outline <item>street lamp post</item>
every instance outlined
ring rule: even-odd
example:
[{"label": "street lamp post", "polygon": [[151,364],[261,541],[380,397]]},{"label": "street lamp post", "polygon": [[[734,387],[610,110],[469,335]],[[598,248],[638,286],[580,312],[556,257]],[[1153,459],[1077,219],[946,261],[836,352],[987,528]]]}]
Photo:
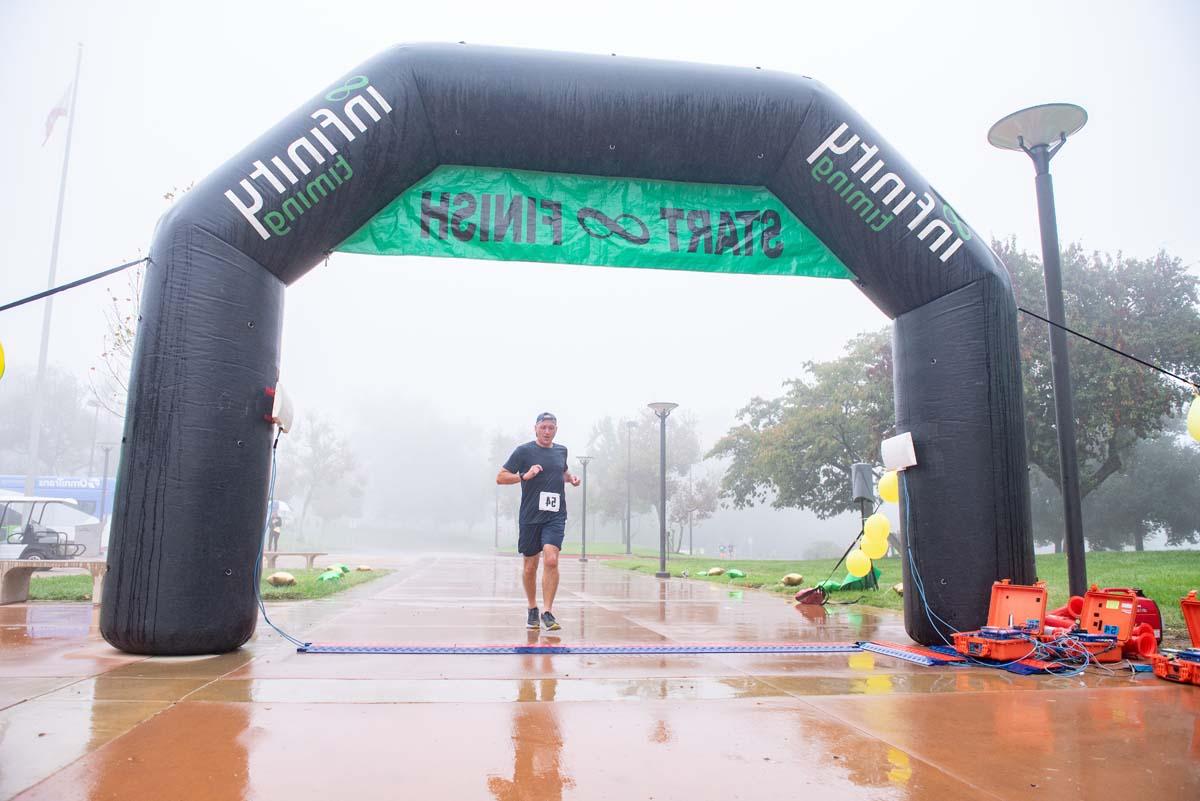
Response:
[{"label": "street lamp post", "polygon": [[693,525],[693,518],[695,499],[693,494],[692,471],[692,466],[689,464],[688,475],[688,502],[689,506],[688,511],[688,548],[689,556],[694,556]]},{"label": "street lamp post", "polygon": [[648,404],[660,421],[660,502],[659,506],[660,528],[660,560],[659,571],[655,573],[656,578],[669,578],[670,575],[666,568],[666,420],[673,409],[677,408],[678,404],[669,402],[655,402]]},{"label": "street lamp post", "polygon": [[688,548],[689,552],[689,556],[695,556],[693,533],[693,513],[698,510],[695,508],[689,509],[688,524],[688,528],[689,532],[688,536],[689,542]]},{"label": "street lamp post", "polygon": [[1062,291],[1060,255],[1052,182],[1049,170],[1050,161],[1072,135],[1087,123],[1087,112],[1074,104],[1046,104],[1021,110],[1007,116],[993,125],[988,134],[988,141],[997,148],[1022,151],[1030,157],[1034,164],[1046,292],[1048,318],[1055,324],[1048,326],[1050,344],[1061,481],[1064,509],[1070,594],[1083,595],[1088,588],[1085,557],[1071,383],[1065,333],[1059,326],[1066,325]]},{"label": "street lamp post", "polygon": [[637,424],[636,421],[626,421],[627,454],[626,489],[625,542],[625,551],[626,555],[631,555],[631,447],[632,431]]},{"label": "street lamp post", "polygon": [[587,502],[587,475],[588,463],[595,457],[585,456],[581,456],[577,458],[583,467],[582,487],[583,489],[582,508],[582,541],[580,562],[587,562],[586,549]]}]

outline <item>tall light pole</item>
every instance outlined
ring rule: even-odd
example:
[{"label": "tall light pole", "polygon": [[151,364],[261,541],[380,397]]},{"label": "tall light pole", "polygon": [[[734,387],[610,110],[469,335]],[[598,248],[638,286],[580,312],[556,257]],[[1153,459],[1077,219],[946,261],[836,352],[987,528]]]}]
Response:
[{"label": "tall light pole", "polygon": [[581,456],[577,459],[582,465],[583,469],[582,488],[583,488],[582,511],[582,547],[580,561],[587,562],[586,549],[587,502],[587,475],[588,463],[595,457],[585,456]]},{"label": "tall light pole", "polygon": [[655,573],[656,578],[669,578],[670,575],[666,568],[666,420],[673,409],[677,408],[678,404],[669,402],[655,402],[648,404],[660,421],[660,502],[659,506],[660,528],[660,560],[659,571]]},{"label": "tall light pole", "polygon": [[689,509],[688,516],[688,546],[689,556],[695,556],[693,533],[693,513],[698,510],[694,507]]},{"label": "tall light pole", "polygon": [[694,556],[693,523],[693,514],[696,510],[695,505],[695,498],[693,493],[692,470],[693,465],[689,465],[688,474],[688,502],[689,506],[688,511],[688,548],[689,556]]},{"label": "tall light pole", "polygon": [[626,555],[631,555],[631,447],[632,431],[637,426],[637,421],[627,421],[625,424],[626,428],[627,450],[626,489],[625,544],[625,551]]},{"label": "tall light pole", "polygon": [[1070,594],[1081,595],[1088,589],[1085,559],[1071,382],[1065,332],[1059,326],[1066,325],[1062,292],[1060,254],[1052,182],[1049,170],[1050,162],[1071,135],[1080,130],[1087,122],[1087,112],[1077,105],[1056,103],[1030,107],[1006,116],[993,125],[988,134],[988,141],[997,148],[1022,151],[1030,157],[1034,165],[1044,270],[1048,319],[1057,325],[1048,325],[1050,345],[1061,482],[1064,509]]}]

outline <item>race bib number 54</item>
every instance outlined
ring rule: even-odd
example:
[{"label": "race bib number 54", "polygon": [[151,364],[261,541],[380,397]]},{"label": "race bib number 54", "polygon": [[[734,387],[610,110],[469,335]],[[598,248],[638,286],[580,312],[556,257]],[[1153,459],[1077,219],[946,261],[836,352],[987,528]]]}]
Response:
[{"label": "race bib number 54", "polygon": [[560,510],[560,497],[558,493],[546,492],[540,492],[539,497],[539,510],[544,511],[556,512]]}]

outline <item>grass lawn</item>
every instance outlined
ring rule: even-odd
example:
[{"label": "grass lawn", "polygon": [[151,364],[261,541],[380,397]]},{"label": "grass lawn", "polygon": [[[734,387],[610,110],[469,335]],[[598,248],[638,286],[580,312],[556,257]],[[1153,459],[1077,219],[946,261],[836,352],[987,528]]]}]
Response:
[{"label": "grass lawn", "polygon": [[[1168,639],[1187,641],[1187,634],[1179,608],[1179,599],[1192,589],[1200,589],[1200,551],[1098,552],[1086,555],[1089,580],[1101,586],[1124,586],[1139,587],[1158,602]],[[816,584],[828,577],[836,560],[756,560],[677,556],[668,559],[668,569],[674,577],[687,570],[691,579],[791,594],[797,589],[779,584],[782,575],[793,572],[804,574],[804,587]],[[873,564],[881,570],[880,591],[834,592],[830,600],[845,602],[860,598],[863,605],[898,610],[903,609],[903,598],[889,588],[901,580],[901,564],[898,558],[878,560]],[[1069,595],[1065,554],[1047,554],[1036,556],[1038,575],[1049,587],[1049,609],[1064,605]],[[658,570],[657,555],[617,560],[605,560],[604,565],[652,574]],[[709,577],[701,574],[715,566],[740,569],[748,575],[742,579],[731,579],[726,576]],[[843,566],[834,577],[839,579],[847,575]]]},{"label": "grass lawn", "polygon": [[[305,570],[285,570],[297,579],[297,585],[285,587],[274,587],[263,581],[261,585],[264,600],[274,601],[304,600],[325,597],[384,576],[392,571],[376,570],[369,572],[350,571],[339,580],[320,583],[316,578],[325,571],[321,569]],[[34,601],[91,601],[92,579],[90,575],[35,575],[31,578],[29,600]]]},{"label": "grass lawn", "polygon": [[[280,571],[292,574],[297,580],[296,585],[284,587],[274,587],[263,581],[261,585],[263,600],[269,601],[305,600],[324,597],[379,578],[393,571],[377,569],[369,572],[352,571],[344,574],[340,580],[321,582],[316,579],[325,571],[321,569],[307,570],[306,569]],[[270,573],[264,573],[264,578]]]},{"label": "grass lawn", "polygon": [[[587,551],[589,555],[625,555],[625,550],[623,543],[611,542],[588,542]],[[563,555],[579,555],[581,551],[580,542],[577,536],[570,537],[565,541],[562,551]],[[636,546],[633,549],[635,556],[657,559],[657,546],[651,548]]]},{"label": "grass lawn", "polygon": [[53,575],[53,573],[36,573],[31,576],[28,600],[33,601],[90,601],[92,594],[92,578],[90,574],[74,575]]}]

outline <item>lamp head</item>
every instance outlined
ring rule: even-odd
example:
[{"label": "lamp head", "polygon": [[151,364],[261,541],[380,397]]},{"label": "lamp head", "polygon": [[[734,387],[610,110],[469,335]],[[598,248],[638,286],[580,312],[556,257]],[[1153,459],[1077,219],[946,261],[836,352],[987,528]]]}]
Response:
[{"label": "lamp head", "polygon": [[1087,112],[1078,105],[1066,103],[1052,103],[1030,107],[1010,114],[995,123],[988,132],[988,141],[997,148],[1027,152],[1037,146],[1050,146],[1061,142],[1081,129],[1087,123]]},{"label": "lamp head", "polygon": [[670,402],[654,402],[647,405],[654,411],[654,413],[661,418],[667,417],[671,411],[678,407],[678,404]]}]

